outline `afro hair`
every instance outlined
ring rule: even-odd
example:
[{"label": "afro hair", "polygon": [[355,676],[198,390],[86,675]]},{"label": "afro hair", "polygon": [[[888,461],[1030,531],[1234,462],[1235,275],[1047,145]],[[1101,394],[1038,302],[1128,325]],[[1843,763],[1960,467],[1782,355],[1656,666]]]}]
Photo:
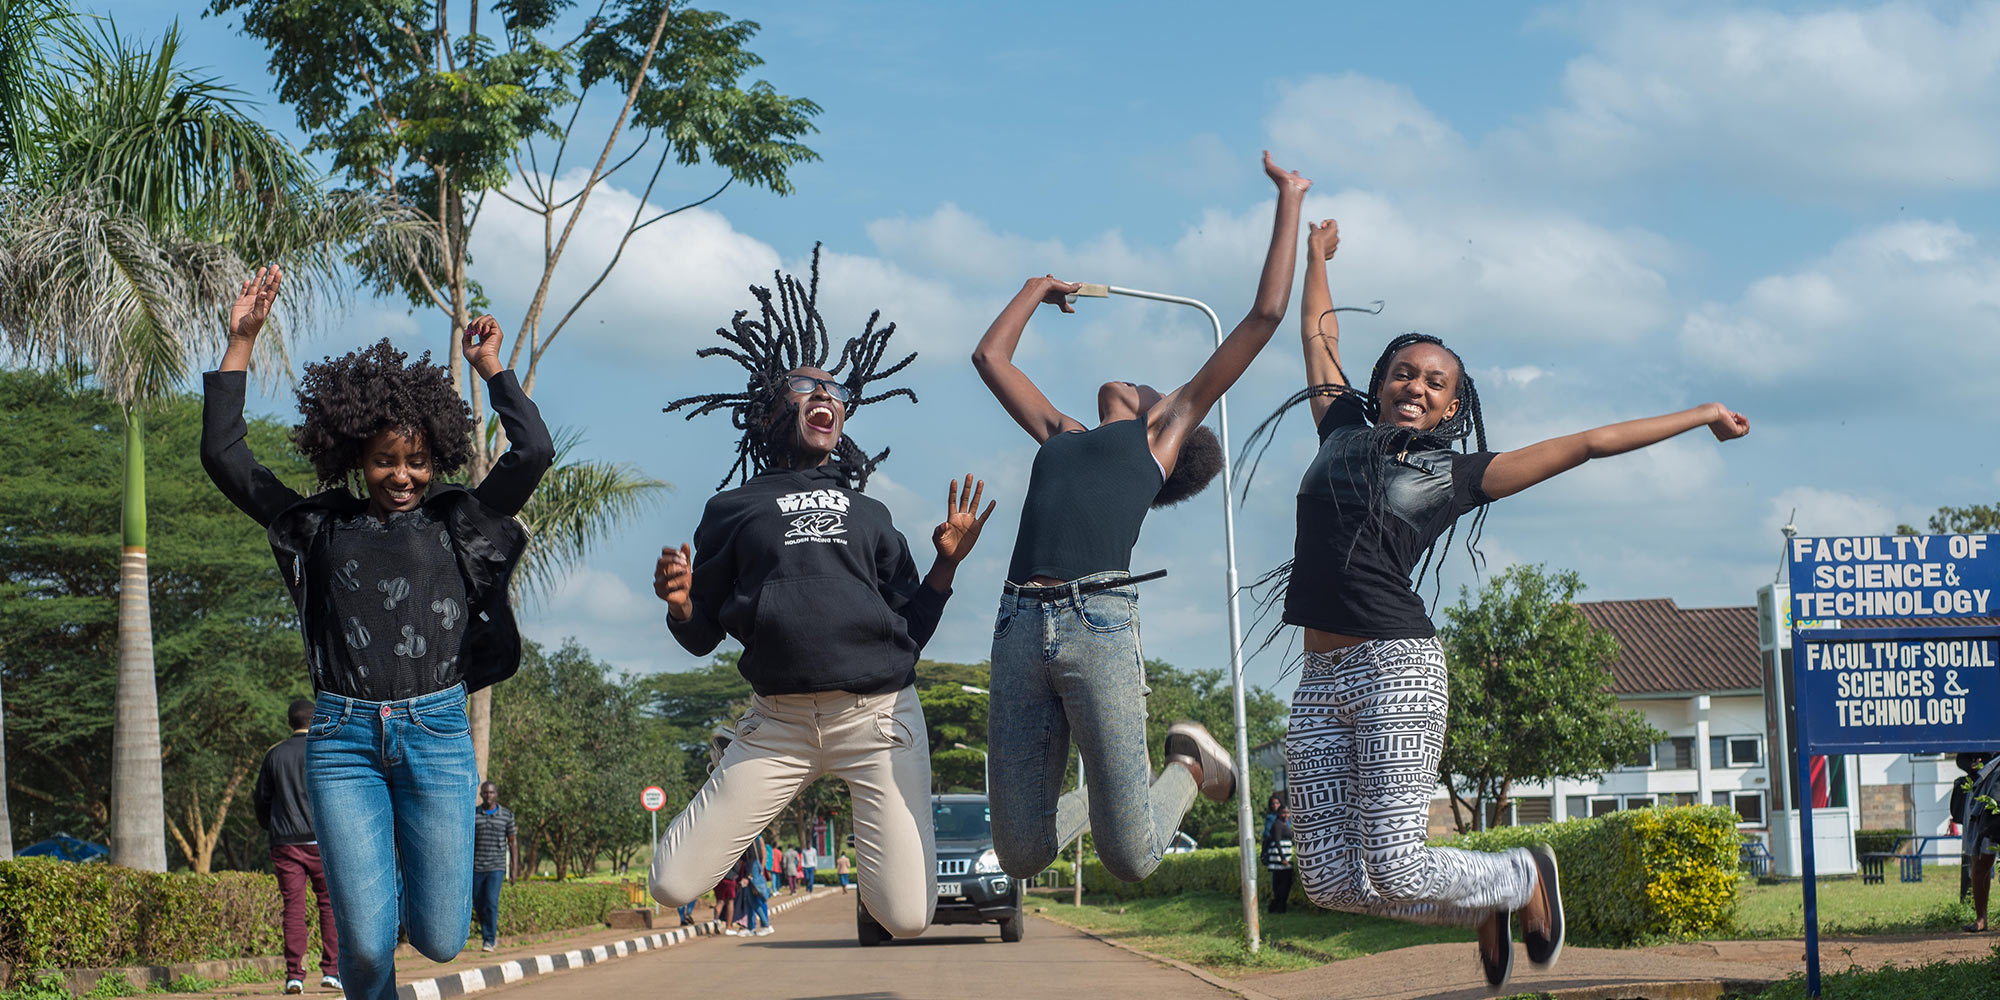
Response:
[{"label": "afro hair", "polygon": [[1175,505],[1202,492],[1222,469],[1224,462],[1224,453],[1217,436],[1205,426],[1197,425],[1184,439],[1173,473],[1165,480],[1152,503],[1153,509]]},{"label": "afro hair", "polygon": [[445,477],[460,471],[470,459],[475,426],[469,407],[452,387],[449,369],[431,364],[429,351],[412,363],[385,338],[361,350],[307,365],[297,395],[303,420],[293,431],[293,439],[324,485],[339,485],[360,465],[367,442],[381,432],[391,430],[424,437],[435,473]]}]

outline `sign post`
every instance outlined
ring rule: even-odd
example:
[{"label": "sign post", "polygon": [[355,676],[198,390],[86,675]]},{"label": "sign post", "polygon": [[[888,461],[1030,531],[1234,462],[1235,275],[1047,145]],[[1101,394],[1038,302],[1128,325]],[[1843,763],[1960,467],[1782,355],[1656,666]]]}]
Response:
[{"label": "sign post", "polygon": [[[1951,618],[2000,616],[1994,600],[2000,586],[2000,535],[1795,537],[1788,540],[1797,755],[1808,995],[1821,996],[1810,773],[1810,756],[1828,754],[2000,750],[2000,625],[1952,626]],[[1938,619],[1937,624],[1883,628],[1798,629],[1804,619]]]},{"label": "sign post", "polygon": [[[641,805],[650,813],[652,836],[652,852],[658,852],[657,813],[664,806],[666,799],[665,791],[658,786],[649,786],[642,790]],[[657,913],[658,905],[656,900],[652,905],[653,912]]]}]

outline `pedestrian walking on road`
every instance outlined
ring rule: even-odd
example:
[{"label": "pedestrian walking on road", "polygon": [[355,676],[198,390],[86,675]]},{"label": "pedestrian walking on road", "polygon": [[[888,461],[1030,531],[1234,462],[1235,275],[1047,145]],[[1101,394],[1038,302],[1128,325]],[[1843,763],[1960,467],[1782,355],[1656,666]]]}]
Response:
[{"label": "pedestrian walking on road", "polygon": [[737,881],[736,900],[745,925],[744,936],[757,935],[762,936],[772,934],[767,900],[775,887],[774,872],[766,866],[767,850],[760,838],[743,852],[734,869]]},{"label": "pedestrian walking on road", "polygon": [[498,945],[498,912],[503,878],[511,884],[520,868],[516,823],[512,812],[499,804],[497,783],[486,781],[480,787],[480,802],[475,811],[474,894],[474,911],[481,930],[482,952],[493,952]]},{"label": "pedestrian walking on road", "polygon": [[1294,881],[1294,848],[1289,809],[1281,804],[1267,826],[1262,844],[1261,857],[1263,865],[1270,873],[1272,890],[1269,912],[1275,914],[1288,912],[1288,904]]},{"label": "pedestrian walking on road", "polygon": [[826,327],[817,310],[819,256],[815,248],[811,285],[781,275],[781,296],[753,287],[763,311],[760,322],[738,312],[724,346],[699,352],[733,358],[751,373],[747,390],[678,399],[666,409],[691,408],[690,416],[726,409],[743,433],[727,483],[742,474],[743,484],[710,498],[695,532],[695,545],[664,549],[655,569],[655,594],[667,604],[667,627],[687,651],[706,656],[727,635],[743,643],[738,668],[755,692],[709,780],[669,826],[655,852],[650,882],[654,898],[674,906],[709,886],[801,788],[827,773],[845,780],[852,796],[864,905],[871,918],[896,936],[915,936],[929,926],[937,900],[927,731],[915,686],[918,653],[935,631],[959,563],[971,552],[993,507],[977,511],[984,487],[971,476],[948,486],[946,518],[931,533],[937,560],[922,578],[885,505],[861,491],[886,452],[870,457],[845,434],[846,423],[862,406],[912,392],[902,389],[868,396],[869,384],[903,369],[914,356],[882,366],[893,324],[877,328],[874,320],[842,349],[831,372]]},{"label": "pedestrian walking on road", "polygon": [[476,424],[447,367],[409,359],[385,338],[359,351],[306,366],[297,397],[303,420],[293,439],[327,490],[303,497],[258,462],[245,442],[246,375],[259,333],[278,296],[281,273],[271,266],[245,284],[230,311],[227,346],[218,370],[205,374],[201,462],[223,494],[265,528],[298,614],[317,705],[306,736],[306,783],[340,936],[340,975],[349,997],[390,1000],[396,996],[394,955],[400,926],[418,952],[435,961],[449,961],[465,947],[471,914],[477,772],[466,705],[468,693],[504,680],[518,669],[521,641],[508,597],[511,575],[527,546],[527,532],[516,519],[554,458],[554,444],[535,406],[501,360],[502,332],[492,316],[475,317],[463,332],[462,351],[511,446],[473,489],[443,481],[469,464]]},{"label": "pedestrian walking on road", "polygon": [[1307,384],[1252,434],[1248,453],[1291,406],[1309,401],[1320,444],[1298,490],[1296,556],[1271,579],[1283,582],[1283,623],[1304,628],[1305,663],[1292,705],[1285,747],[1300,879],[1309,898],[1320,907],[1478,929],[1478,955],[1488,983],[1504,984],[1512,968],[1512,915],[1519,912],[1527,956],[1539,967],[1556,962],[1565,932],[1555,855],[1544,845],[1498,853],[1427,847],[1427,819],[1446,727],[1448,696],[1445,657],[1412,573],[1422,580],[1440,535],[1447,541],[1459,517],[1476,511],[1471,539],[1478,539],[1485,507],[1596,458],[1633,451],[1704,426],[1723,442],[1748,434],[1748,420],[1718,403],[1576,433],[1502,453],[1487,451],[1480,398],[1463,360],[1434,336],[1411,333],[1390,340],[1363,386],[1351,385],[1340,365],[1338,324],[1325,269],[1340,243],[1337,224],[1330,219],[1309,227],[1301,328]]},{"label": "pedestrian walking on road", "polygon": [[[1046,276],[1030,279],[985,332],[972,357],[976,370],[1005,410],[1039,444],[994,628],[988,739],[993,845],[1002,869],[1019,880],[1036,876],[1088,825],[1107,871],[1126,882],[1142,880],[1157,868],[1197,795],[1228,801],[1238,779],[1229,753],[1198,723],[1180,720],[1167,728],[1161,771],[1153,773],[1147,738],[1147,691],[1135,584],[1165,575],[1164,571],[1132,576],[1131,555],[1149,510],[1182,502],[1205,489],[1226,461],[1217,437],[1201,425],[1210,410],[1266,345],[1287,311],[1301,202],[1311,181],[1276,166],[1266,152],[1263,170],[1277,188],[1275,222],[1252,309],[1186,383],[1163,395],[1152,387],[1114,380],[1098,388],[1094,429],[1059,410],[1013,361],[1023,330],[1039,304],[1053,304],[1066,314],[1080,286]],[[1081,754],[1089,785],[1064,794],[1060,784],[1072,738]]]},{"label": "pedestrian walking on road", "polygon": [[800,851],[794,847],[785,848],[783,859],[785,878],[788,893],[797,893],[799,885],[802,865]]},{"label": "pedestrian walking on road", "polygon": [[816,878],[816,870],[819,861],[817,849],[813,845],[809,844],[803,849],[801,862],[803,871],[803,879],[808,895],[812,893]]},{"label": "pedestrian walking on road", "polygon": [[848,890],[848,881],[851,869],[851,864],[847,855],[842,851],[836,856],[835,869],[841,891],[844,895]]},{"label": "pedestrian walking on road", "polygon": [[316,900],[319,917],[321,989],[341,990],[337,927],[314,828],[311,806],[306,790],[306,738],[314,713],[314,702],[298,698],[289,705],[288,720],[293,734],[267,751],[253,791],[253,806],[260,826],[266,830],[270,843],[270,854],[283,901],[283,945],[286,964],[285,994],[302,994],[304,987],[304,957],[308,943],[306,894],[309,887]]},{"label": "pedestrian walking on road", "polygon": [[726,933],[733,933],[733,923],[736,917],[734,903],[737,893],[736,873],[733,868],[717,882],[714,888],[715,908],[714,919],[723,925]]}]

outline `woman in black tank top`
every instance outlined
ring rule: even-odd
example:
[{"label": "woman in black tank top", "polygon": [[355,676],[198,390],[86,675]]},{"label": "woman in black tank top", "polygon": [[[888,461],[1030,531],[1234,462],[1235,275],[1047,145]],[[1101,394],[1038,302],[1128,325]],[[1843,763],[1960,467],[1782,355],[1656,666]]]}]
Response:
[{"label": "woman in black tank top", "polygon": [[[1487,451],[1479,397],[1460,357],[1435,337],[1409,333],[1393,339],[1376,362],[1364,393],[1348,384],[1338,358],[1338,332],[1325,267],[1338,245],[1337,225],[1330,219],[1310,227],[1301,325],[1308,387],[1285,405],[1309,400],[1322,444],[1298,492],[1298,538],[1286,585],[1284,622],[1305,628],[1306,663],[1294,698],[1285,745],[1298,867],[1306,894],[1319,906],[1428,923],[1477,926],[1480,958],[1489,983],[1504,984],[1512,964],[1511,917],[1518,910],[1528,957],[1539,966],[1553,965],[1564,939],[1555,855],[1544,845],[1497,854],[1425,846],[1428,811],[1445,733],[1448,696],[1444,654],[1409,576],[1459,517],[1594,459],[1632,451],[1703,426],[1724,442],[1747,434],[1748,420],[1716,402],[1673,414],[1614,424],[1504,452]],[[1275,425],[1275,414],[1245,446]]]},{"label": "woman in black tank top", "polygon": [[[1130,556],[1147,509],[1181,501],[1203,489],[1222,465],[1220,445],[1200,423],[1268,341],[1288,306],[1301,200],[1311,181],[1275,166],[1266,153],[1263,167],[1279,191],[1273,231],[1253,308],[1191,380],[1168,394],[1128,382],[1107,382],[1098,390],[1098,426],[1090,429],[1056,408],[1011,360],[1026,323],[1040,302],[1073,312],[1067,300],[1079,287],[1047,276],[1029,280],[987,331],[973,356],[975,367],[1009,414],[1040,444],[995,629],[989,716],[991,825],[999,866],[1019,879],[1034,876],[1088,823],[1107,869],[1122,880],[1137,881],[1154,871],[1197,792],[1221,802],[1233,793],[1237,775],[1226,751],[1196,722],[1176,722],[1166,736],[1166,768],[1153,779],[1146,740],[1145,684]],[[1078,743],[1089,788],[1060,794],[1071,734]]]}]

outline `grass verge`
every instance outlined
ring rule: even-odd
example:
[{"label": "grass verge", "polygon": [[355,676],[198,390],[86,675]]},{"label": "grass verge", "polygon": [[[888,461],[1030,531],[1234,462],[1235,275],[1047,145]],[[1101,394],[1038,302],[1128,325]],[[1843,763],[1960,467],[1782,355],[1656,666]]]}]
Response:
[{"label": "grass verge", "polygon": [[1084,906],[1071,906],[1068,896],[1030,896],[1029,906],[1043,916],[1153,953],[1193,964],[1218,974],[1290,971],[1418,944],[1474,940],[1471,930],[1431,927],[1351,914],[1312,909],[1260,916],[1264,947],[1253,956],[1244,941],[1241,902],[1236,896],[1208,893],[1120,901],[1086,894]]},{"label": "grass verge", "polygon": [[[1956,866],[1925,866],[1923,882],[1905,883],[1893,879],[1879,884],[1865,884],[1858,878],[1822,878],[1816,886],[1821,935],[1857,935],[1955,931],[1972,920],[1972,907],[1958,901],[1959,872]],[[1740,886],[1732,936],[1743,938],[1790,938],[1804,935],[1802,886],[1796,880],[1762,885],[1747,877]]]}]

